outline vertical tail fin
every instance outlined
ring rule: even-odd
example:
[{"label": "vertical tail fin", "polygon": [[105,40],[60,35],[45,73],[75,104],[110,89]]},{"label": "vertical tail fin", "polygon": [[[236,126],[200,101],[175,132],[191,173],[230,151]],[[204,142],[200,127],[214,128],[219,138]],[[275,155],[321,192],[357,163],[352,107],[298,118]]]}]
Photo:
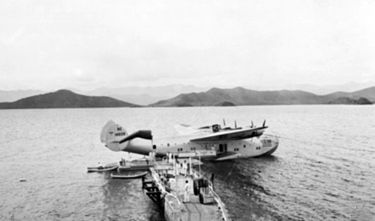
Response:
[{"label": "vertical tail fin", "polygon": [[119,125],[110,120],[105,125],[102,129],[100,138],[102,143],[105,143],[105,146],[109,149],[113,151],[123,151],[126,147],[128,145],[128,141],[121,144],[118,142],[128,135],[125,129]]}]

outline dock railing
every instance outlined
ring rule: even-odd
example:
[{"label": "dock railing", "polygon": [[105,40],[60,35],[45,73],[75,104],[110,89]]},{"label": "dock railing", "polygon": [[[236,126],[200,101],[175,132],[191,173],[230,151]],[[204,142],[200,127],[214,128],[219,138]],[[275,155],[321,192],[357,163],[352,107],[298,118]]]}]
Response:
[{"label": "dock railing", "polygon": [[221,199],[218,195],[213,189],[212,185],[209,185],[210,190],[212,193],[215,199],[219,206],[220,211],[221,209],[221,213],[223,220],[224,221],[229,221],[227,214],[226,207],[225,209],[225,204],[223,203]]},{"label": "dock railing", "polygon": [[168,217],[167,220],[179,220],[179,218],[181,214],[182,209],[182,205],[178,198],[175,196],[169,193],[165,196],[165,202],[164,207],[165,213],[163,214]]}]

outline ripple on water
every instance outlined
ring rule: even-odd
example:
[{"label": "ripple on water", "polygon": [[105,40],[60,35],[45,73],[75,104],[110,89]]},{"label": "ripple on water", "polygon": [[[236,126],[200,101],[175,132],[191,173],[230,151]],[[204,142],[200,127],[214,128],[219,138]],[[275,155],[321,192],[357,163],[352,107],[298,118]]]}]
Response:
[{"label": "ripple on water", "polygon": [[[224,118],[237,120],[238,124],[248,124],[250,115],[254,122],[261,122],[266,118],[272,130],[280,134],[280,145],[273,157],[235,160],[227,162],[206,164],[202,168],[207,175],[215,173],[216,187],[234,220],[371,220],[375,215],[375,149],[373,107],[339,106],[271,106],[222,108],[216,107],[188,108],[132,108],[24,110],[0,111],[0,181],[0,220],[162,220],[157,208],[140,189],[140,181],[121,181],[111,180],[106,174],[86,174],[86,167],[100,162],[112,162],[129,155],[111,152],[104,148],[99,139],[100,130],[107,120],[112,119],[122,124],[130,132],[142,128],[150,128],[157,136],[175,135],[174,124],[185,123],[196,125],[206,125]],[[357,123],[353,131],[353,122]],[[18,182],[23,178],[27,182]]]}]

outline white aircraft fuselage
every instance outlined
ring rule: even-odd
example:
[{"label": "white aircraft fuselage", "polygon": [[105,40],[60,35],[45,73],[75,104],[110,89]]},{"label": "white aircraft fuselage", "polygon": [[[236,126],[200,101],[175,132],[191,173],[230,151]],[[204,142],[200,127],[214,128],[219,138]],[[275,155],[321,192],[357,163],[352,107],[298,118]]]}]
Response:
[{"label": "white aircraft fuselage", "polygon": [[[277,137],[272,135],[263,135],[245,139],[225,139],[215,140],[191,141],[192,136],[185,136],[163,139],[146,139],[138,137],[135,137],[125,141],[124,138],[128,136],[127,132],[120,126],[111,121],[102,128],[101,141],[106,144],[106,147],[114,151],[124,151],[144,155],[149,155],[150,152],[155,152],[156,155],[162,156],[171,153],[180,157],[189,157],[219,161],[240,158],[265,156],[266,155],[270,155],[277,149],[279,142]],[[200,137],[196,135],[192,137]],[[208,135],[210,138],[211,134]]]},{"label": "white aircraft fuselage", "polygon": [[238,158],[255,157],[270,155],[278,148],[278,140],[276,136],[264,135],[258,138],[253,138],[238,140],[229,140],[213,141],[197,142],[175,143],[167,142],[159,143],[137,138],[124,145],[123,151],[145,155],[147,155],[153,151],[158,155],[166,155],[167,153],[171,153],[182,156],[187,156],[200,157],[201,159],[226,160]]}]

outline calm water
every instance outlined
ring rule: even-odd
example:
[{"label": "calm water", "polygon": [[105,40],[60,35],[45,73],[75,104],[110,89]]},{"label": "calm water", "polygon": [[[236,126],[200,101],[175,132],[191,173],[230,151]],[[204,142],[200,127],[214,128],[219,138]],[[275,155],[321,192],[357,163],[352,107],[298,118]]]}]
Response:
[{"label": "calm water", "polygon": [[[270,127],[269,132],[280,136],[280,145],[274,156],[266,158],[254,158],[218,163],[207,163],[203,168],[205,173],[216,173],[216,188],[227,206],[233,220],[249,220],[253,219],[276,220],[375,220],[375,106],[257,106],[251,107],[158,108],[131,109],[127,108],[91,109],[10,110],[0,110],[0,220],[161,220],[158,209],[141,190],[141,180],[111,180],[106,174],[86,173],[86,167],[101,162],[117,162],[121,157],[136,158],[137,156],[124,153],[114,153],[103,147],[99,140],[100,130],[107,120],[111,119],[121,124],[130,132],[140,129],[152,129],[155,136],[172,136],[176,134],[173,125],[180,123],[203,125],[219,122],[225,117],[228,123],[235,119],[239,125],[249,125],[251,120],[259,124],[265,119]],[[26,182],[19,181],[26,178]]]}]

